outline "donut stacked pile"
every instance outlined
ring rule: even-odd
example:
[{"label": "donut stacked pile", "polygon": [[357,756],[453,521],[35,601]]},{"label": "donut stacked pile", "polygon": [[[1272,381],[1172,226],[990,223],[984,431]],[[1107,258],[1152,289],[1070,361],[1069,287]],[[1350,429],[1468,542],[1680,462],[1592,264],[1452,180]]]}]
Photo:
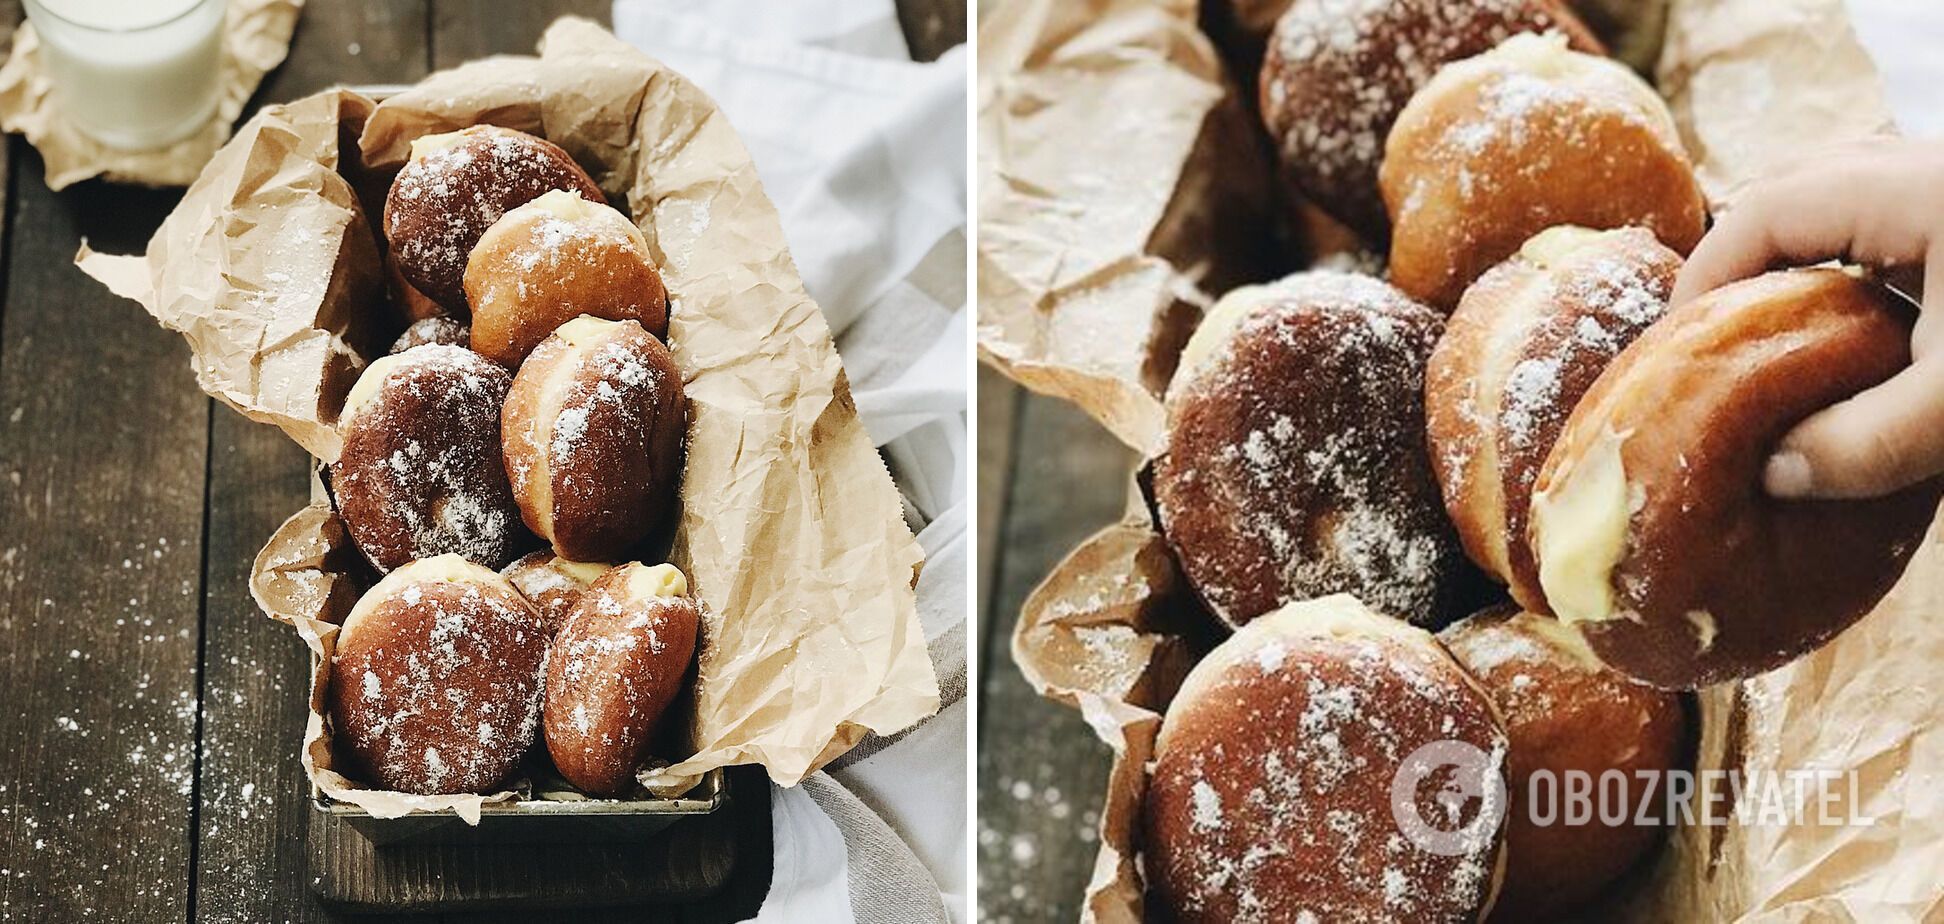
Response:
[{"label": "donut stacked pile", "polygon": [[[1785,432],[1809,414],[1883,381],[1907,364],[1913,312],[1898,296],[1860,274],[1832,268],[1772,273],[1669,308],[1674,277],[1707,225],[1706,204],[1666,103],[1554,0],[1294,0],[1277,23],[1259,73],[1260,114],[1293,189],[1387,256],[1387,278],[1316,270],[1227,293],[1192,334],[1166,396],[1168,433],[1151,466],[1155,518],[1191,587],[1230,636],[1193,670],[1165,714],[1145,803],[1143,867],[1153,900],[1178,921],[1289,920],[1521,921],[1550,919],[1609,890],[1658,843],[1660,829],[1631,821],[1646,792],[1635,772],[1679,768],[1691,746],[1684,691],[1765,672],[1814,649],[1873,608],[1902,572],[1944,496],[1944,479],[1871,501],[1778,501],[1762,491],[1761,465]],[[1623,776],[1624,824],[1536,825],[1523,802],[1529,777],[1570,770]],[[1420,748],[1442,742],[1468,750],[1498,787],[1391,789]],[[1400,805],[1463,835],[1433,851],[1401,831]]]},{"label": "donut stacked pile", "polygon": [[390,189],[383,220],[396,299],[416,317],[387,355],[370,363],[350,390],[337,420],[344,447],[326,473],[333,504],[361,553],[382,576],[341,624],[329,666],[328,711],[341,773],[372,786],[416,794],[489,793],[517,779],[529,754],[543,749],[562,778],[591,796],[626,796],[655,746],[668,707],[681,693],[696,649],[700,612],[679,569],[632,561],[669,523],[680,477],[687,410],[681,375],[666,345],[669,299],[642,232],[606,202],[594,180],[561,148],[527,133],[485,125],[418,139]]}]

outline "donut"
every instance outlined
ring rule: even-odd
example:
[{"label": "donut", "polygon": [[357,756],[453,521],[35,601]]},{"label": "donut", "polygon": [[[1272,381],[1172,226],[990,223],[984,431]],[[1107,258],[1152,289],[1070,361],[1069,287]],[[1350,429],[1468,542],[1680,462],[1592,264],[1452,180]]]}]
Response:
[{"label": "donut", "polygon": [[576,562],[561,558],[549,551],[541,550],[523,556],[501,570],[501,574],[534,606],[541,616],[543,625],[550,636],[558,632],[586,588],[614,566],[606,563]]},{"label": "donut", "polygon": [[529,355],[513,381],[502,415],[505,466],[524,521],[535,533],[551,542],[556,554],[574,561],[626,560],[628,549],[659,527],[672,506],[681,467],[687,408],[680,374],[664,345],[634,321],[611,321],[583,316],[560,326]]},{"label": "donut", "polygon": [[1160,526],[1190,582],[1215,615],[1234,627],[1290,601],[1345,591],[1394,616],[1422,624],[1447,622],[1470,570],[1455,535],[1445,518],[1426,450],[1423,393],[1425,362],[1444,325],[1441,317],[1374,278],[1348,273],[1313,271],[1233,291],[1221,299],[1191,336],[1166,397],[1167,429],[1164,448],[1153,462],[1152,490]]},{"label": "donut", "polygon": [[471,345],[474,350],[509,367],[517,366],[533,348],[561,324],[583,314],[613,320],[633,320],[659,338],[667,334],[667,296],[641,231],[613,208],[565,190],[553,190],[506,213],[479,238],[465,266],[464,289],[472,315]]},{"label": "donut", "polygon": [[1641,228],[1599,232],[1567,226],[1543,231],[1466,291],[1430,358],[1426,375],[1427,426],[1433,463],[1447,508],[1469,555],[1483,570],[1508,584],[1513,597],[1529,607],[1544,606],[1535,561],[1525,540],[1532,484],[1568,414],[1608,361],[1662,314],[1682,259]]},{"label": "donut", "polygon": [[[1679,695],[1637,684],[1600,663],[1575,633],[1555,621],[1507,606],[1480,613],[1441,631],[1439,640],[1490,696],[1504,722],[1509,742],[1509,785],[1506,874],[1492,917],[1505,922],[1560,920],[1563,913],[1589,902],[1648,854],[1663,833],[1661,826],[1633,824],[1641,807],[1666,798],[1654,781],[1683,766],[1688,739],[1686,712]],[[1595,805],[1625,820],[1609,826],[1595,813],[1586,824],[1570,824],[1560,796],[1571,772],[1583,773],[1597,791],[1610,791],[1603,779],[1619,774],[1619,802]],[[1551,775],[1551,786],[1537,789],[1550,804],[1533,805],[1532,780],[1541,773]]]},{"label": "donut", "polygon": [[429,344],[442,344],[466,347],[470,340],[469,329],[464,322],[449,316],[433,316],[414,321],[391,346],[387,354],[399,354],[413,347]]},{"label": "donut", "polygon": [[[1427,632],[1375,613],[1345,594],[1288,605],[1241,628],[1194,667],[1165,711],[1142,809],[1145,875],[1159,905],[1181,924],[1240,921],[1365,921],[1476,922],[1489,909],[1504,862],[1506,735],[1489,699]],[[1404,833],[1405,808],[1415,808],[1420,830],[1440,840],[1419,840]],[[1439,790],[1464,797],[1447,809]]]},{"label": "donut", "polygon": [[1296,0],[1274,21],[1258,80],[1259,110],[1290,182],[1306,197],[1374,243],[1386,241],[1390,224],[1378,186],[1379,166],[1392,125],[1411,98],[1446,63],[1486,52],[1514,33],[1562,30],[1578,48],[1598,53],[1599,44],[1575,17],[1555,0]]},{"label": "donut", "polygon": [[337,631],[326,697],[338,757],[351,776],[386,789],[425,795],[494,792],[509,780],[538,733],[548,636],[540,627],[538,613],[499,574],[452,554],[413,562],[388,574],[360,598]]},{"label": "donut", "polygon": [[463,278],[470,253],[483,234],[508,211],[552,190],[568,190],[594,202],[606,202],[597,185],[564,150],[545,140],[522,132],[491,125],[477,125],[457,131],[420,137],[412,143],[410,158],[394,179],[384,206],[383,222],[394,260],[405,282],[447,308],[465,309]]},{"label": "donut", "polygon": [[696,648],[700,612],[679,569],[667,564],[648,566],[633,562],[608,571],[585,590],[547,656],[544,740],[561,776],[590,795],[619,796],[631,788],[668,706],[678,695]]},{"label": "donut", "polygon": [[344,447],[330,467],[330,489],[339,513],[360,551],[382,573],[416,560],[452,552],[492,569],[508,562],[520,538],[519,512],[500,455],[500,410],[512,382],[512,373],[465,348],[429,343],[373,361],[349,392],[338,424]]},{"label": "donut", "polygon": [[1700,238],[1706,221],[1705,202],[1664,101],[1636,74],[1614,61],[1570,51],[1558,36],[1518,35],[1482,55],[1445,66],[1403,109],[1389,137],[1379,175],[1383,199],[1392,219],[1391,281],[1408,295],[1447,311],[1478,275],[1512,255],[1528,238],[1550,227],[1567,224],[1599,229],[1638,226],[1652,231],[1663,244],[1685,256]]},{"label": "donut", "polygon": [[1914,311],[1897,294],[1864,277],[1838,268],[1774,272],[1727,286],[1671,310],[1614,359],[1573,410],[1535,482],[1528,534],[1545,602],[1559,619],[1577,629],[1600,660],[1635,678],[1664,688],[1687,689],[1752,676],[1813,650],[1868,612],[1890,589],[1921,542],[1944,494],[1944,477],[1933,478],[1880,498],[1861,500],[1779,500],[1763,490],[1764,464],[1783,436],[1806,416],[1875,386],[1908,366]]}]

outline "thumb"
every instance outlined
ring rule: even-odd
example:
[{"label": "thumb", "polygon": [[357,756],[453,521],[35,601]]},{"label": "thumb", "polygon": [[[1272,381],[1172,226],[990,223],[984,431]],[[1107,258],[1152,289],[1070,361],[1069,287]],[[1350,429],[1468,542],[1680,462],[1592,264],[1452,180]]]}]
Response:
[{"label": "thumb", "polygon": [[1929,355],[1887,381],[1807,418],[1786,436],[1766,464],[1765,486],[1771,495],[1782,498],[1865,498],[1886,495],[1944,471],[1944,356]]}]

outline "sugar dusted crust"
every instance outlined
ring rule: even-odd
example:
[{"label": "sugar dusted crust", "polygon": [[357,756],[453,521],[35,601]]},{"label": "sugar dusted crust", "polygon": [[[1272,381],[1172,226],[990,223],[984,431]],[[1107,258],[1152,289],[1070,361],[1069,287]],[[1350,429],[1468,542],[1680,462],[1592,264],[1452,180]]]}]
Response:
[{"label": "sugar dusted crust", "polygon": [[505,463],[524,521],[562,556],[576,561],[625,560],[633,545],[657,529],[672,507],[681,466],[687,407],[680,374],[665,346],[632,321],[615,322],[583,317],[562,326],[530,354],[517,375],[504,407]]},{"label": "sugar dusted crust", "polygon": [[563,777],[591,795],[618,796],[628,791],[648,756],[666,708],[677,698],[695,650],[700,621],[698,604],[686,594],[686,580],[673,566],[632,563],[614,569],[590,585],[573,609],[548,658],[545,734],[548,750]]},{"label": "sugar dusted crust", "polygon": [[1781,501],[1761,488],[1764,462],[1785,433],[1808,415],[1880,383],[1908,365],[1912,312],[1906,303],[1877,284],[1845,271],[1821,269],[1772,273],[1727,286],[1668,312],[1611,363],[1574,409],[1537,478],[1529,533],[1548,601],[1602,597],[1562,583],[1567,572],[1551,567],[1552,533],[1578,521],[1546,512],[1604,466],[1592,463],[1615,451],[1625,482],[1624,532],[1614,559],[1606,569],[1585,569],[1588,581],[1604,579],[1606,613],[1577,613],[1574,625],[1602,661],[1635,678],[1665,688],[1686,689],[1755,675],[1813,650],[1868,612],[1889,591],[1922,540],[1944,493],[1944,478],[1934,478],[1882,498],[1850,501]]},{"label": "sugar dusted crust", "polygon": [[1478,275],[1512,255],[1532,235],[1559,224],[1601,229],[1635,226],[1650,229],[1663,244],[1682,255],[1690,251],[1705,229],[1706,205],[1665,103],[1638,76],[1617,63],[1568,50],[1558,38],[1526,35],[1512,38],[1492,52],[1445,67],[1403,110],[1389,138],[1380,176],[1383,198],[1394,224],[1390,268],[1395,285],[1431,306],[1449,310]]},{"label": "sugar dusted crust", "polygon": [[[1600,894],[1654,847],[1664,832],[1657,827],[1631,824],[1643,799],[1664,798],[1661,790],[1648,788],[1637,774],[1681,769],[1688,740],[1685,708],[1679,696],[1638,684],[1599,663],[1575,632],[1552,619],[1507,608],[1475,615],[1440,632],[1439,640],[1490,696],[1504,720],[1509,742],[1510,791],[1505,884],[1492,912],[1496,919],[1511,921],[1553,920]],[[1609,827],[1595,819],[1580,825],[1534,823],[1527,800],[1532,777],[1543,770],[1563,781],[1566,771],[1581,771],[1596,779],[1613,770],[1625,780],[1621,805],[1629,822]]]},{"label": "sugar dusted crust", "polygon": [[508,565],[500,572],[535,608],[542,618],[543,626],[550,637],[557,633],[587,586],[615,566],[605,563],[574,562],[559,557],[546,549],[528,554]]},{"label": "sugar dusted crust", "polygon": [[1246,307],[1238,312],[1227,298],[1211,312],[1207,336],[1199,332],[1189,347],[1207,358],[1186,363],[1168,393],[1169,430],[1165,450],[1154,462],[1154,493],[1162,528],[1194,586],[1216,615],[1237,626],[1286,602],[1338,592],[1355,593],[1381,611],[1425,625],[1448,620],[1471,575],[1437,496],[1424,441],[1423,386],[1425,361],[1443,326],[1441,318],[1376,279],[1350,274],[1310,271],[1240,293]]},{"label": "sugar dusted crust", "polygon": [[1561,30],[1582,50],[1599,52],[1599,44],[1568,10],[1550,0],[1295,0],[1279,18],[1269,40],[1259,82],[1260,110],[1288,175],[1309,199],[1372,241],[1385,240],[1390,225],[1378,187],[1378,167],[1391,126],[1416,91],[1430,81],[1441,65],[1485,52],[1515,33]]},{"label": "sugar dusted crust", "polygon": [[1533,607],[1544,607],[1536,561],[1526,539],[1533,480],[1575,403],[1614,356],[1663,314],[1681,259],[1640,228],[1599,232],[1564,226],[1537,234],[1515,255],[1486,273],[1464,294],[1428,364],[1426,392],[1431,455],[1447,508],[1474,562],[1509,586],[1514,597]]},{"label": "sugar dusted crust", "polygon": [[[1372,612],[1347,596],[1294,604],[1246,625],[1196,666],[1166,712],[1144,805],[1146,879],[1175,921],[1195,922],[1343,920],[1479,921],[1490,905],[1504,860],[1503,826],[1480,826],[1450,858],[1422,850],[1401,836],[1391,805],[1390,782],[1411,752],[1433,741],[1464,741],[1486,756],[1491,771],[1503,776],[1508,742],[1488,698],[1428,634]],[[1485,811],[1485,799],[1464,802],[1457,830]],[[1422,817],[1434,816],[1431,786],[1417,792]]]},{"label": "sugar dusted crust", "polygon": [[634,320],[655,337],[667,336],[667,296],[641,231],[613,208],[586,200],[571,192],[554,190],[508,212],[487,231],[472,250],[465,271],[466,296],[472,312],[471,347],[508,367],[517,366],[541,341],[561,325],[583,314],[610,320]]},{"label": "sugar dusted crust", "polygon": [[605,202],[597,185],[562,148],[534,135],[490,125],[480,125],[413,143],[413,156],[396,176],[384,206],[384,227],[398,271],[407,283],[438,303],[457,310],[466,307],[463,279],[469,254],[484,233],[508,211],[551,190],[569,190],[593,202]]},{"label": "sugar dusted crust", "polygon": [[418,320],[408,326],[388,351],[388,355],[401,353],[413,347],[429,344],[442,344],[465,347],[470,343],[470,333],[466,323],[451,317],[442,315]]},{"label": "sugar dusted crust", "polygon": [[492,792],[510,779],[539,730],[542,673],[548,638],[535,611],[501,576],[450,554],[395,570],[360,599],[337,636],[326,697],[342,771],[354,780],[385,789],[421,794]]},{"label": "sugar dusted crust", "polygon": [[412,561],[452,552],[493,569],[507,562],[521,537],[518,513],[500,456],[500,409],[513,379],[507,370],[462,347],[429,343],[375,361],[352,388],[339,424],[345,446],[331,469],[331,489],[338,511],[361,552],[383,573]]}]

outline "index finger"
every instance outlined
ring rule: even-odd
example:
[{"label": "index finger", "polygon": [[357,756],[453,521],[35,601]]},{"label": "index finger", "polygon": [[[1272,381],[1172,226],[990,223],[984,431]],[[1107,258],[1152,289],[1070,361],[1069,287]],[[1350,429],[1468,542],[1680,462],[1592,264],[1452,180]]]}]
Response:
[{"label": "index finger", "polygon": [[1928,246],[1930,216],[1910,202],[1912,179],[1903,159],[1891,157],[1859,157],[1821,169],[1798,171],[1760,183],[1719,220],[1693,251],[1678,277],[1670,304],[1681,304],[1725,284],[1756,275],[1778,265],[1806,265],[1839,258],[1886,268],[1920,261]]}]

